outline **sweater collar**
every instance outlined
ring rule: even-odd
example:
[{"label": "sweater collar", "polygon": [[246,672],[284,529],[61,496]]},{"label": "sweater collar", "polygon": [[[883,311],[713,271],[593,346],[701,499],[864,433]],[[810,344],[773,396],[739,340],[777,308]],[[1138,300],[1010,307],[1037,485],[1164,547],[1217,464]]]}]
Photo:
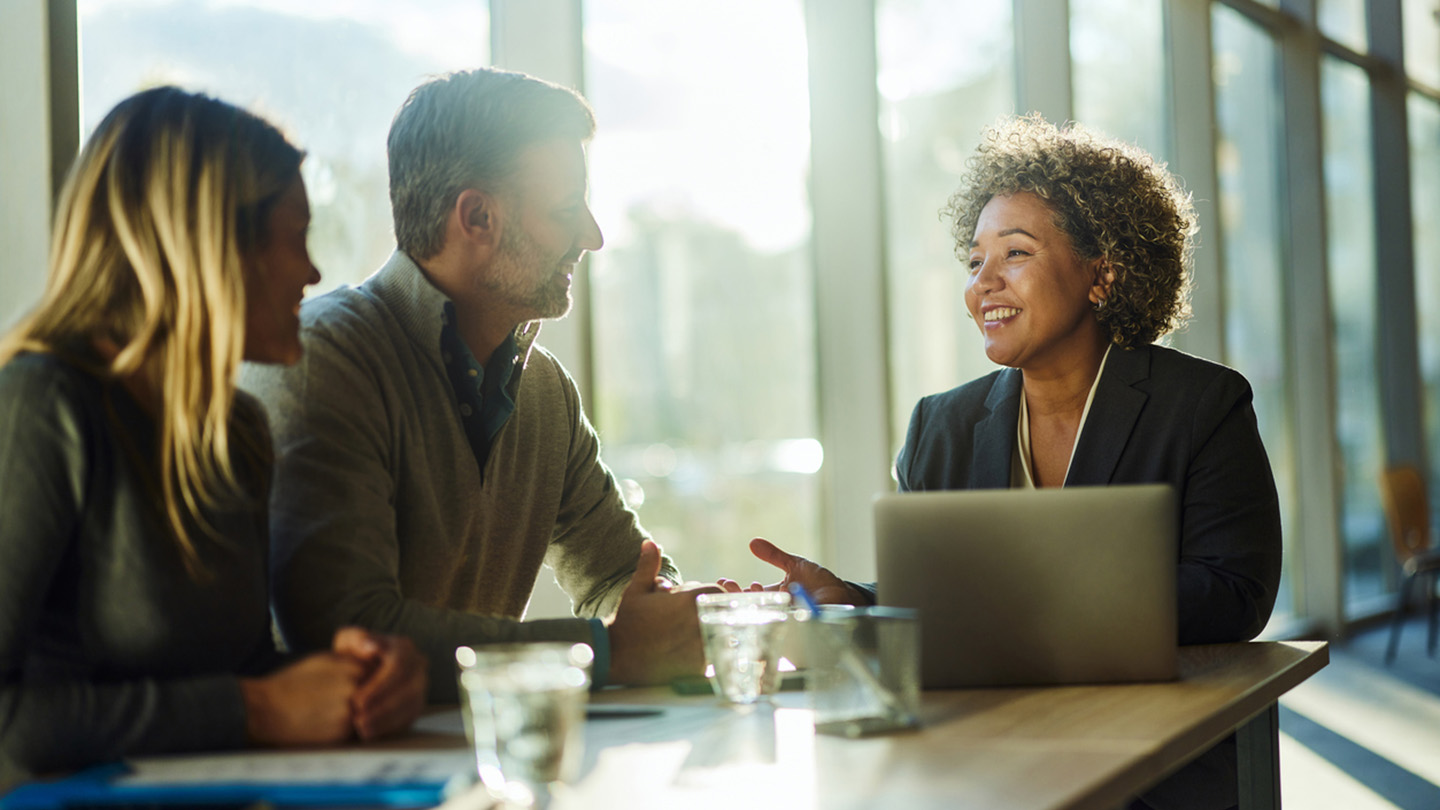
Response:
[{"label": "sweater collar", "polygon": [[[452,301],[443,292],[433,285],[416,262],[403,251],[397,249],[380,269],[362,285],[379,298],[392,312],[408,337],[430,354],[439,358],[445,306]],[[529,321],[519,325],[514,333],[521,369],[527,365],[541,326],[541,321]]]}]

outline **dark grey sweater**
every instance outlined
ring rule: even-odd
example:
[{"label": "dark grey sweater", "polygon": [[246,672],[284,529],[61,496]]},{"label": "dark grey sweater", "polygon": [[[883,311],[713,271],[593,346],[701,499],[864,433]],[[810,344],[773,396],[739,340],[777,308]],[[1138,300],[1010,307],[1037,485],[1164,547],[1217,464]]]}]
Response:
[{"label": "dark grey sweater", "polygon": [[[33,774],[72,768],[131,755],[240,746],[245,742],[245,717],[237,676],[264,672],[279,663],[272,640],[267,597],[267,524],[262,480],[268,475],[255,466],[246,477],[254,492],[251,508],[210,516],[227,541],[224,547],[203,538],[196,541],[212,577],[199,582],[189,575],[161,517],[151,464],[156,454],[155,424],[126,391],[50,355],[20,355],[0,369],[0,791]],[[238,406],[259,417],[258,405],[244,396]]]}]

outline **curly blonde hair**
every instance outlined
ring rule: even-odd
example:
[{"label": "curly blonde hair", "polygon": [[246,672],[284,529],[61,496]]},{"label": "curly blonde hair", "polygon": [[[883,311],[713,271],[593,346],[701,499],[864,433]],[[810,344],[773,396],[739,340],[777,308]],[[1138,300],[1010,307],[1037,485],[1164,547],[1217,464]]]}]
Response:
[{"label": "curly blonde hair", "polygon": [[1098,134],[1076,123],[1059,128],[1035,114],[1004,119],[986,130],[957,189],[941,213],[952,220],[957,257],[967,263],[978,217],[992,197],[1027,192],[1036,195],[1055,213],[1055,225],[1070,238],[1075,254],[1084,261],[1101,259],[1114,275],[1105,305],[1096,315],[1101,325],[1109,330],[1114,345],[1125,347],[1146,344],[1182,327],[1189,320],[1193,247],[1197,224],[1191,197],[1164,165],[1139,147]]}]

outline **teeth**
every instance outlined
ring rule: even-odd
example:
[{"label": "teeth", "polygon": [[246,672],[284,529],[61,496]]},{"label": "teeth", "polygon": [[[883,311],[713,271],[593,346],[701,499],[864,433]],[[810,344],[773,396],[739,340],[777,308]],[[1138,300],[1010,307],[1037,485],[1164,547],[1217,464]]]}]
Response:
[{"label": "teeth", "polygon": [[984,312],[984,320],[987,322],[1002,320],[1018,314],[1020,310],[1012,307],[1000,307]]}]

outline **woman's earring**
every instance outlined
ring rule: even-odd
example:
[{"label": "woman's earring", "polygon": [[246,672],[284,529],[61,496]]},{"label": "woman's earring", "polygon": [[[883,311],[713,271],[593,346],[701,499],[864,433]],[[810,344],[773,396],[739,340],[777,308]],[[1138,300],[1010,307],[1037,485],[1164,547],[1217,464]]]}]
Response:
[{"label": "woman's earring", "polygon": [[1102,297],[1093,303],[1093,308],[1095,312],[1100,313],[1105,309],[1108,299]]}]

